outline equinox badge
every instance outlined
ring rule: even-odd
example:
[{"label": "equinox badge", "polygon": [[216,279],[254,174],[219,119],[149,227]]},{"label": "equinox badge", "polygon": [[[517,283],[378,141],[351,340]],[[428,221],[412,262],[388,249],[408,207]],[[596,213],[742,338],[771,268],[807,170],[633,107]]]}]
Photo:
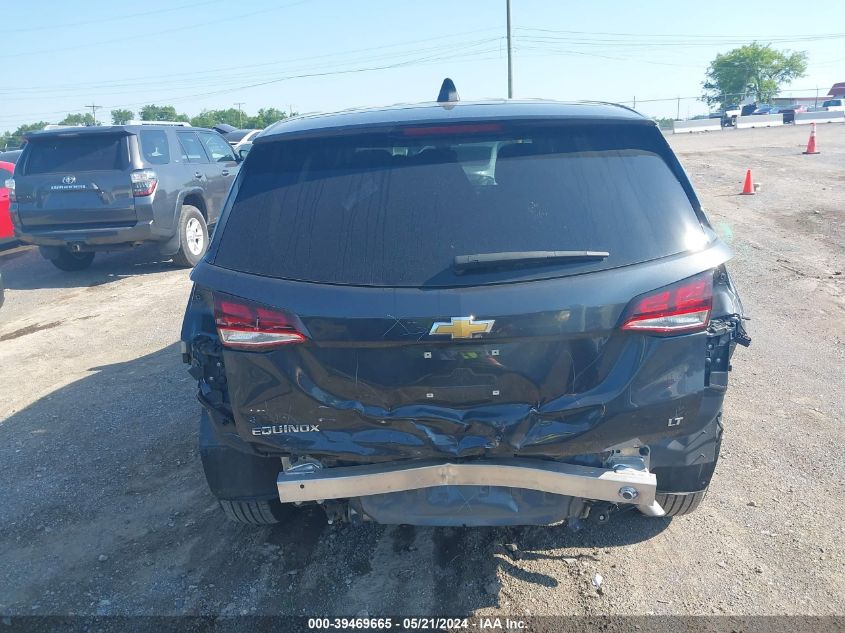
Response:
[{"label": "equinox badge", "polygon": [[434,322],[428,335],[451,335],[451,339],[472,338],[477,334],[490,333],[495,322],[494,320],[484,320],[478,321],[472,316],[468,317],[451,317],[449,322]]}]

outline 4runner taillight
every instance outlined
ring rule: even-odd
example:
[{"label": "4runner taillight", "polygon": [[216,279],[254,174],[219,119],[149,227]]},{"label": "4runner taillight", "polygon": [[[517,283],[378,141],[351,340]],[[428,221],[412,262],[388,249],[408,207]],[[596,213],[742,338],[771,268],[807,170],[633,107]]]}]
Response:
[{"label": "4runner taillight", "polygon": [[707,329],[712,305],[713,271],[708,271],[695,276],[636,297],[629,305],[623,318],[621,329],[659,334],[687,333]]},{"label": "4runner taillight", "polygon": [[5,182],[5,186],[8,190],[8,193],[10,202],[16,202],[15,179],[7,179]]},{"label": "4runner taillight", "polygon": [[133,197],[144,197],[152,195],[156,190],[158,179],[156,172],[150,169],[133,170],[130,174],[132,185]]},{"label": "4runner taillight", "polygon": [[261,350],[293,343],[302,343],[307,337],[303,332],[304,328],[297,317],[283,310],[266,306],[241,298],[214,292],[214,303],[215,321],[221,342],[225,347],[244,350]]}]

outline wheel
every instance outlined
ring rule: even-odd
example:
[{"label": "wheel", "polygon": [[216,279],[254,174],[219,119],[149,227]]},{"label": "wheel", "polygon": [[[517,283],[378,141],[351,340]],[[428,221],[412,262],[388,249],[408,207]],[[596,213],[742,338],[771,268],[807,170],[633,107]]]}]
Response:
[{"label": "wheel", "polygon": [[254,525],[267,525],[279,523],[289,514],[289,510],[280,501],[274,500],[248,501],[226,500],[221,499],[219,502],[227,518],[235,522]]},{"label": "wheel", "polygon": [[57,257],[50,259],[51,263],[59,269],[66,272],[84,270],[90,266],[93,261],[95,254],[92,252],[72,252],[66,248],[61,248]]},{"label": "wheel", "polygon": [[680,493],[656,493],[656,500],[661,506],[665,512],[665,516],[678,516],[688,514],[696,510],[700,505],[704,498],[706,490],[697,492],[684,494]]},{"label": "wheel", "polygon": [[209,240],[206,222],[199,209],[191,205],[183,205],[181,211],[177,227],[180,246],[173,259],[178,266],[193,267],[201,260],[207,249]]}]

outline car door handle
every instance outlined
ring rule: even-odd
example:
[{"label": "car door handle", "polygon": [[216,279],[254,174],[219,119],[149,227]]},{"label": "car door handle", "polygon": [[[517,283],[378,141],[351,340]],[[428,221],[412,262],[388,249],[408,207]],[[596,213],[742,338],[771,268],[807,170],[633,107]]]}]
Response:
[{"label": "car door handle", "polygon": [[198,171],[196,173],[195,171],[194,177],[197,179],[202,179],[202,173]]},{"label": "car door handle", "polygon": [[224,176],[228,176],[230,172],[229,171],[228,169],[223,169],[222,171],[222,175]]}]

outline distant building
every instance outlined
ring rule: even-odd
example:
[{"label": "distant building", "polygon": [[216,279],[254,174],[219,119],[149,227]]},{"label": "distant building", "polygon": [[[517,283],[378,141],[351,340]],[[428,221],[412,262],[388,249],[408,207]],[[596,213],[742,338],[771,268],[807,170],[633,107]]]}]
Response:
[{"label": "distant building", "polygon": [[845,82],[840,82],[833,85],[829,92],[829,96],[834,98],[841,97],[845,97]]},{"label": "distant building", "polygon": [[807,107],[820,106],[822,102],[830,98],[845,98],[845,82],[838,82],[832,86],[827,95],[822,94],[809,96],[776,97],[772,99],[772,104],[780,107],[802,105]]},{"label": "distant building", "polygon": [[812,107],[821,104],[826,98],[825,96],[821,95],[817,98],[815,95],[811,97],[776,97],[772,99],[772,104],[776,106],[785,107],[803,105],[801,106]]}]

